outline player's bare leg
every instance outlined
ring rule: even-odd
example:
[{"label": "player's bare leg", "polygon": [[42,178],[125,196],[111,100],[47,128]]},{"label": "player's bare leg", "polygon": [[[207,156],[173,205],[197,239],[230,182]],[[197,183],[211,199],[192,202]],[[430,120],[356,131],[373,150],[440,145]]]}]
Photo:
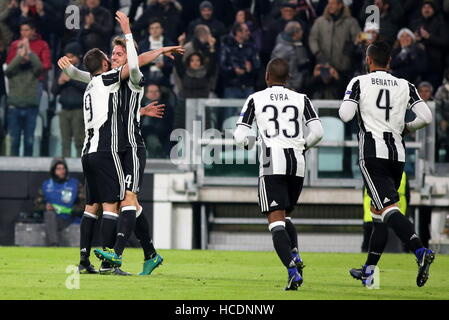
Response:
[{"label": "player's bare leg", "polygon": [[269,224],[269,229],[272,234],[273,243],[275,250],[279,257],[281,261],[288,270],[288,281],[287,286],[284,290],[296,290],[302,283],[302,278],[298,272],[295,261],[292,257],[291,252],[291,240],[287,231],[285,227],[285,210],[276,210],[269,213],[267,217]]},{"label": "player's bare leg", "polygon": [[78,268],[80,273],[87,273],[94,274],[98,273],[94,268],[90,262],[89,258],[91,249],[94,230],[96,221],[98,220],[98,214],[99,204],[94,204],[92,205],[86,205],[85,207],[83,216],[81,220],[80,227],[80,263]]}]

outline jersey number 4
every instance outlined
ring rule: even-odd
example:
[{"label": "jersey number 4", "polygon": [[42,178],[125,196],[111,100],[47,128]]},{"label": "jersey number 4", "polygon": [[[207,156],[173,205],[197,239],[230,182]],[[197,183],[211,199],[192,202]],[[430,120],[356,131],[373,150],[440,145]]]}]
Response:
[{"label": "jersey number 4", "polygon": [[[287,130],[283,129],[282,132],[286,138],[296,138],[299,134],[300,130],[300,125],[298,121],[299,112],[297,107],[292,105],[288,105],[282,109],[282,113],[287,113],[289,109],[293,109],[293,117],[289,118],[289,122],[293,122],[295,126],[295,130],[292,135],[288,134]],[[268,120],[274,123],[275,131],[275,135],[270,135],[266,129],[264,133],[267,138],[271,138],[275,137],[279,134],[280,130],[280,125],[278,119],[278,110],[275,106],[271,105],[266,105],[262,110],[263,113],[268,112],[268,108],[273,110],[273,117]]]},{"label": "jersey number 4", "polygon": [[[376,105],[379,109],[384,109],[386,114],[385,115],[385,119],[388,123],[389,121],[390,115],[390,111],[392,108],[390,105],[390,91],[387,89],[381,89],[377,98]],[[383,105],[381,105],[382,99],[385,92],[385,104]]]}]

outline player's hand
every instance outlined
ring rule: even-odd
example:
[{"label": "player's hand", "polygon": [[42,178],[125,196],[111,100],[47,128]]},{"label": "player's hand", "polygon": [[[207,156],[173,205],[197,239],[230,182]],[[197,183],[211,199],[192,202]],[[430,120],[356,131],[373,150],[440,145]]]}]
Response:
[{"label": "player's hand", "polygon": [[162,50],[162,54],[167,57],[168,57],[173,60],[175,59],[174,54],[184,54],[185,50],[182,46],[170,46],[166,47],[163,47]]},{"label": "player's hand", "polygon": [[70,59],[68,57],[64,56],[58,60],[58,66],[63,70],[67,69],[72,65]]},{"label": "player's hand", "polygon": [[117,11],[116,14],[116,18],[115,16],[116,21],[120,24],[121,29],[124,34],[130,34],[131,32],[131,30],[128,16],[122,12],[121,11]]},{"label": "player's hand", "polygon": [[140,112],[141,116],[145,116],[157,118],[163,118],[165,105],[164,104],[158,105],[157,103],[159,102],[155,101],[140,109]]}]

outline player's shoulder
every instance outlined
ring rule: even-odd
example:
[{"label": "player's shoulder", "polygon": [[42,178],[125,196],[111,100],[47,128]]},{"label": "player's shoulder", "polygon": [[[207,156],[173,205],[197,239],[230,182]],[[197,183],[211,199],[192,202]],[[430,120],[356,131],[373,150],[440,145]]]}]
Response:
[{"label": "player's shoulder", "polygon": [[118,68],[114,68],[106,72],[102,73],[102,76],[114,75],[121,72],[121,71],[123,67],[116,67]]}]

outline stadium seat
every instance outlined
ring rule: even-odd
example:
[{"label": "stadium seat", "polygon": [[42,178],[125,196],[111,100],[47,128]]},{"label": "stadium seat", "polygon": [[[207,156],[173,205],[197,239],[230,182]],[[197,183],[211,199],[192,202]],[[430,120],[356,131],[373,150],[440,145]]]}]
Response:
[{"label": "stadium seat", "polygon": [[[318,151],[318,170],[322,172],[337,172],[343,170],[343,147],[320,147]],[[334,117],[320,117],[321,121],[324,131],[323,141],[344,141],[344,125],[342,121]]]}]

